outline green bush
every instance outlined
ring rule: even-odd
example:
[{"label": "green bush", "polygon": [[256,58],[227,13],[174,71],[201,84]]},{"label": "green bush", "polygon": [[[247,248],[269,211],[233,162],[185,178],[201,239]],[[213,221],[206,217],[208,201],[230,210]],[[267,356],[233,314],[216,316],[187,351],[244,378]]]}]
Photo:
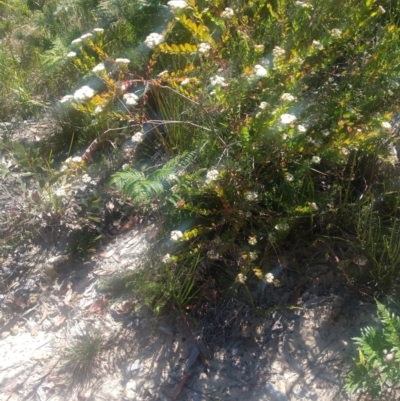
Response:
[{"label": "green bush", "polygon": [[378,313],[381,324],[379,328],[369,327],[362,329],[360,338],[353,338],[358,347],[358,360],[356,360],[356,365],[348,375],[346,381],[345,389],[351,393],[358,391],[371,396],[375,399],[394,399],[394,392],[400,382],[400,355],[399,351],[400,343],[400,321],[399,317],[389,313],[383,305],[377,301]]}]

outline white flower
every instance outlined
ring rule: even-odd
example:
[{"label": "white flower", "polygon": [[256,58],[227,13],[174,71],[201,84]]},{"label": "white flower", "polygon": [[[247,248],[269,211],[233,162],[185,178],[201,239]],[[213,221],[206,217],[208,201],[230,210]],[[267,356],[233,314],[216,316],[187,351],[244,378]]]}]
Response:
[{"label": "white flower", "polygon": [[98,105],[100,106],[97,106],[93,112],[93,114],[98,114],[104,111],[104,106]]},{"label": "white flower", "polygon": [[190,79],[189,78],[185,78],[181,83],[182,86],[184,86],[190,83]]},{"label": "white flower", "polygon": [[126,58],[117,58],[116,60],[115,58],[115,63],[120,64],[129,64],[130,62],[130,60]]},{"label": "white flower", "polygon": [[257,252],[251,251],[253,252],[249,252],[249,258],[251,261],[255,261],[258,257],[258,256]]},{"label": "white flower", "polygon": [[243,273],[239,273],[236,278],[236,281],[242,284],[246,284],[245,283],[247,279],[247,278]]},{"label": "white flower", "polygon": [[280,99],[283,101],[290,101],[288,102],[296,100],[296,97],[295,97],[289,93],[285,93],[281,95]]},{"label": "white flower", "polygon": [[284,177],[286,181],[290,182],[294,181],[294,177],[293,175],[289,173],[285,173],[285,176]]},{"label": "white flower", "polygon": [[220,257],[219,253],[215,253],[215,251],[213,250],[209,250],[207,253],[207,258],[211,260],[218,260]]},{"label": "white flower", "polygon": [[248,243],[251,245],[256,245],[257,243],[257,237],[255,236],[250,236],[248,239]]},{"label": "white flower", "polygon": [[314,211],[318,211],[319,209],[315,202],[310,202],[312,203],[309,203],[310,208]]},{"label": "white flower", "polygon": [[70,43],[72,44],[75,45],[73,44],[78,44],[82,42],[82,39],[80,38],[78,38],[74,40]]},{"label": "white flower", "polygon": [[201,53],[208,53],[210,51],[211,47],[211,45],[207,43],[201,43],[199,46],[198,51]]},{"label": "white flower", "polygon": [[133,135],[131,139],[133,143],[134,142],[141,142],[143,139],[144,135],[141,131],[137,132]]},{"label": "white flower", "polygon": [[274,228],[278,231],[288,231],[289,229],[289,225],[286,223],[278,223]]},{"label": "white flower", "polygon": [[76,156],[72,158],[71,161],[75,163],[79,163],[83,160],[82,159],[80,156]]},{"label": "white flower", "polygon": [[278,46],[275,46],[273,50],[272,51],[274,57],[278,58],[284,56],[286,52],[285,51],[285,50]]},{"label": "white flower", "polygon": [[324,48],[324,47],[319,41],[313,40],[312,45],[320,50],[323,50]]},{"label": "white flower", "polygon": [[220,86],[224,87],[228,85],[225,82],[225,78],[217,75],[215,76],[210,78],[211,87],[212,86]]},{"label": "white flower", "polygon": [[93,34],[89,33],[87,33],[83,35],[79,38],[83,41],[92,37],[93,37]]},{"label": "white flower", "polygon": [[70,51],[72,52],[69,52],[66,56],[66,57],[71,58],[76,57],[76,52]]},{"label": "white flower", "polygon": [[350,153],[348,149],[344,148],[341,149],[341,154],[346,156],[350,154],[348,153]]},{"label": "white flower", "polygon": [[280,122],[283,124],[290,124],[294,123],[297,119],[297,117],[291,114],[282,114],[280,117]]},{"label": "white flower", "polygon": [[88,86],[86,85],[76,91],[75,92],[73,96],[74,100],[78,102],[83,102],[87,100],[88,100],[94,96],[96,92],[91,88]]},{"label": "white flower", "polygon": [[259,52],[265,51],[264,50],[265,46],[263,45],[254,45],[254,49]]},{"label": "white flower", "polygon": [[99,64],[95,66],[92,70],[92,73],[93,71],[95,73],[100,72],[105,70],[105,67],[103,63],[99,63]]},{"label": "white flower", "polygon": [[246,191],[245,198],[250,201],[254,201],[257,200],[258,196],[257,192],[252,192],[248,191],[247,193]]},{"label": "white flower", "polygon": [[303,125],[299,125],[298,124],[297,129],[300,133],[305,133],[307,130],[305,126]]},{"label": "white flower", "polygon": [[213,181],[215,181],[218,177],[219,173],[217,169],[216,171],[215,169],[207,172],[206,177],[206,184],[208,184]]},{"label": "white flower", "polygon": [[104,29],[102,28],[94,28],[93,31],[95,33],[103,33],[104,31]]},{"label": "white flower", "polygon": [[178,192],[179,188],[178,185],[175,185],[171,187],[171,191],[174,193]]},{"label": "white flower", "polygon": [[263,103],[262,101],[258,107],[262,110],[267,109],[265,108],[269,107],[269,104],[267,102],[263,101]]},{"label": "white flower", "polygon": [[388,122],[382,122],[381,125],[385,130],[390,131],[392,130],[392,125]]},{"label": "white flower", "polygon": [[330,32],[332,36],[338,38],[342,36],[342,31],[340,29],[334,28],[336,29],[332,29]]},{"label": "white flower", "polygon": [[221,14],[221,17],[226,19],[229,18],[233,17],[234,16],[234,12],[232,8],[227,7]]},{"label": "white flower", "polygon": [[177,176],[173,173],[172,173],[166,178],[170,181],[174,181],[177,180]]},{"label": "white flower", "polygon": [[138,100],[138,98],[135,94],[131,93],[127,93],[123,95],[123,99],[127,105],[132,106],[136,105]]},{"label": "white flower", "polygon": [[55,187],[53,192],[55,196],[59,197],[63,197],[66,196],[66,192],[64,187],[62,186],[58,186],[60,187]]},{"label": "white flower", "polygon": [[272,273],[268,273],[265,275],[265,279],[267,283],[273,283],[274,279],[275,279],[273,274]]},{"label": "white flower", "polygon": [[151,34],[147,36],[145,40],[145,44],[151,49],[155,48],[157,46],[165,41],[165,39],[163,35],[156,33],[151,33]]},{"label": "white flower", "polygon": [[254,72],[256,76],[261,77],[266,77],[268,74],[267,70],[262,66],[260,65],[255,65],[254,68]]},{"label": "white flower", "polygon": [[317,156],[313,156],[311,160],[311,163],[319,164],[321,160],[321,158]]},{"label": "white flower", "polygon": [[60,101],[60,103],[64,103],[72,101],[74,98],[75,97],[71,95],[67,95],[63,97]]},{"label": "white flower", "polygon": [[172,262],[173,262],[173,260],[171,256],[169,255],[171,254],[167,254],[163,257],[162,261],[163,263],[168,264]]},{"label": "white flower", "polygon": [[91,180],[91,178],[88,174],[84,174],[82,177],[82,181],[85,183],[89,183]]},{"label": "white flower", "polygon": [[328,131],[327,129],[322,131],[322,135],[326,137],[330,135],[329,129]]},{"label": "white flower", "polygon": [[175,242],[179,241],[181,237],[182,238],[183,237],[183,233],[182,232],[178,230],[173,230],[175,231],[171,231],[170,235],[170,239]]},{"label": "white flower", "polygon": [[172,0],[167,3],[171,10],[177,10],[186,8],[188,5],[185,1],[181,0]]},{"label": "white flower", "polygon": [[296,5],[301,7],[304,8],[308,7],[310,5],[306,3],[301,1],[296,1],[295,3]]},{"label": "white flower", "polygon": [[379,6],[378,8],[381,14],[382,12],[382,14],[386,13],[386,10],[381,6]]}]

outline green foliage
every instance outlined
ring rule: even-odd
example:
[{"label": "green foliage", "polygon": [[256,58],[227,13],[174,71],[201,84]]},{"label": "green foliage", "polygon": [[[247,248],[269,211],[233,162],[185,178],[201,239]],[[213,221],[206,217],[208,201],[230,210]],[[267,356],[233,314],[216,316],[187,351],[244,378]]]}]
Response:
[{"label": "green foliage", "polygon": [[86,328],[76,341],[67,348],[65,356],[65,366],[72,375],[75,380],[85,380],[89,378],[96,366],[98,358],[105,345],[106,339],[100,334]]},{"label": "green foliage", "polygon": [[378,310],[378,314],[381,324],[380,328],[367,327],[361,330],[361,337],[353,338],[358,347],[358,359],[354,368],[347,376],[345,389],[349,392],[361,391],[371,396],[375,399],[393,399],[393,392],[400,382],[400,355],[399,351],[400,343],[400,318],[394,314],[390,314],[388,310],[380,303],[376,301]]}]

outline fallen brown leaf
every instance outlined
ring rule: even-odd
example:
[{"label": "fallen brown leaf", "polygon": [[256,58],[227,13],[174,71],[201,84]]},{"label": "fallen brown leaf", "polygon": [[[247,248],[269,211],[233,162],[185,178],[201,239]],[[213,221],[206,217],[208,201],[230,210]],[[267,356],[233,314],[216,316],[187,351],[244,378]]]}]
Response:
[{"label": "fallen brown leaf", "polygon": [[98,298],[100,299],[95,300],[89,307],[86,313],[86,315],[95,314],[104,315],[104,309],[108,303],[108,301],[107,300],[103,298]]},{"label": "fallen brown leaf", "polygon": [[176,401],[182,391],[184,386],[188,380],[192,375],[192,373],[189,373],[184,375],[178,384],[175,390],[172,399]]},{"label": "fallen brown leaf", "polygon": [[58,317],[57,318],[54,323],[54,326],[57,327],[61,326],[65,321],[66,320],[66,316],[65,315],[61,315]]}]

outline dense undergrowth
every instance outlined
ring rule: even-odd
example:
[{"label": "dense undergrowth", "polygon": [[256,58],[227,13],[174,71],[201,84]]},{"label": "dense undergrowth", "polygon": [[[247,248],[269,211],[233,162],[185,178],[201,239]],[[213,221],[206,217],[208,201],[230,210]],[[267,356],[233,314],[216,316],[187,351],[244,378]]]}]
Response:
[{"label": "dense undergrowth", "polygon": [[[6,121],[50,115],[58,122],[53,134],[38,143],[23,147],[5,132],[1,146],[2,152],[15,160],[20,169],[32,172],[37,181],[29,195],[31,212],[69,221],[69,227],[88,229],[100,220],[100,206],[113,187],[138,214],[151,214],[157,218],[158,236],[144,269],[126,282],[156,311],[172,304],[183,312],[188,305],[208,298],[211,288],[221,298],[231,291],[242,293],[255,308],[250,290],[256,282],[278,287],[285,285],[284,278],[274,276],[271,261],[278,259],[291,244],[342,241],[351,246],[359,257],[354,269],[345,272],[349,284],[375,296],[397,282],[400,271],[397,154],[400,44],[400,6],[396,0],[370,0],[310,1],[276,0],[232,1],[227,8],[223,0],[184,1],[66,0],[34,1],[11,0],[0,4],[0,119]],[[68,200],[72,198],[78,181],[81,190],[80,211],[73,222],[65,218]],[[120,151],[128,142],[130,151]],[[110,188],[103,186],[111,177]]]}]

